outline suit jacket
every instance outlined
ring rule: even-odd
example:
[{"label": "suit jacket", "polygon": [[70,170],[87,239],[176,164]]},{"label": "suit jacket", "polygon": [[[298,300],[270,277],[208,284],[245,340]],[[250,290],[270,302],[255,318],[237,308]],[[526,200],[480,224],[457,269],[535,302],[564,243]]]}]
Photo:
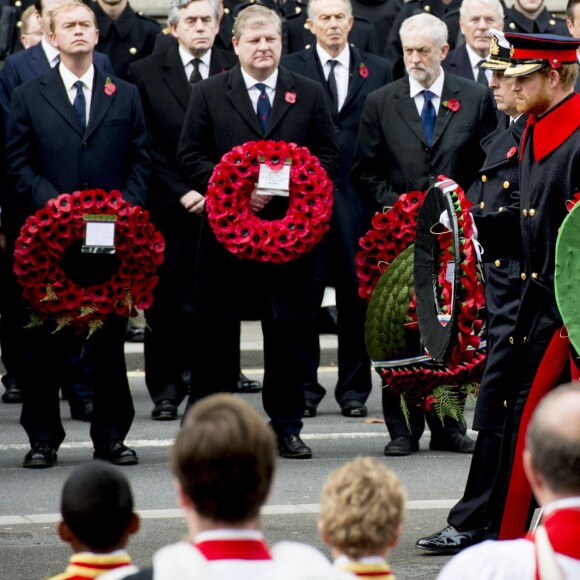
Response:
[{"label": "suit jacket", "polygon": [[[337,138],[341,153],[341,164],[335,183],[335,203],[333,208],[332,227],[324,242],[322,248],[326,250],[321,265],[327,267],[318,274],[319,276],[342,279],[356,280],[355,255],[358,250],[358,240],[368,229],[374,211],[368,203],[350,183],[349,179],[357,133],[365,99],[369,93],[392,81],[391,65],[384,59],[351,47],[350,80],[346,100],[337,115],[333,110],[333,119]],[[282,66],[316,81],[322,85],[330,107],[331,100],[325,76],[315,47],[283,57]],[[363,65],[367,70],[369,76],[363,77],[360,72]],[[326,268],[331,268],[330,273]]]},{"label": "suit jacket", "polygon": [[[4,61],[4,65],[0,74],[0,104],[5,113],[5,118],[6,124],[10,113],[10,105],[13,93],[16,88],[25,82],[35,78],[51,70],[50,64],[40,43],[25,50],[11,55]],[[113,68],[109,59],[107,56],[98,52],[93,52],[93,61],[96,67],[100,68],[108,73],[114,74]]]},{"label": "suit jacket", "polygon": [[11,182],[10,198],[15,198],[20,216],[25,217],[45,205],[48,200],[64,192],[70,193],[80,189],[101,188],[105,190],[120,189],[126,200],[134,204],[145,203],[149,173],[149,160],[146,129],[138,92],[133,85],[111,77],[118,90],[111,96],[104,93],[106,74],[96,67],[93,93],[88,125],[83,129],[70,102],[57,67],[47,73],[26,83],[14,91],[11,117],[9,121],[6,147],[8,169]]},{"label": "suit jacket", "polygon": [[557,17],[551,13],[544,7],[535,19],[531,19],[527,17],[512,6],[506,9],[505,13],[504,32],[510,32],[533,33],[546,33],[564,36],[570,36],[565,20]]},{"label": "suit jacket", "polygon": [[[437,116],[432,147],[428,146],[420,116],[410,93],[408,77],[398,80],[370,94],[364,108],[357,143],[351,178],[360,191],[367,196],[377,210],[392,204],[400,194],[413,190],[424,190],[437,181],[437,175],[443,174],[457,181],[466,192],[477,177],[485,156],[480,144],[482,138],[494,129],[497,122],[488,89],[474,82],[445,73],[441,102]],[[460,108],[454,112],[444,107],[443,102],[453,98],[459,100]]]},{"label": "suit jacket", "polygon": [[450,51],[445,59],[442,63],[444,70],[455,75],[462,77],[469,80],[475,81],[469,57],[465,44],[464,44]]},{"label": "suit jacket", "polygon": [[[277,84],[268,127],[264,134],[254,110],[239,65],[224,74],[213,77],[194,85],[178,150],[178,160],[191,187],[202,193],[206,191],[213,168],[223,155],[236,146],[252,140],[282,140],[305,146],[316,156],[332,178],[338,169],[340,158],[334,135],[332,119],[322,88],[315,82],[279,67]],[[274,317],[281,318],[297,318],[313,316],[314,308],[314,278],[309,254],[286,264],[271,264],[239,259],[224,249],[216,240],[207,221],[203,221],[196,273],[196,304],[204,306],[201,313],[217,317],[250,318]],[[265,218],[283,216],[287,209],[288,199],[275,197],[262,213]],[[296,95],[295,103],[284,98],[288,91]],[[232,292],[234,281],[246,281],[240,285]]]},{"label": "suit jacket", "polygon": [[[177,146],[179,141],[191,92],[191,86],[185,74],[177,43],[173,42],[170,48],[165,52],[151,55],[131,65],[129,71],[129,80],[137,85],[141,98],[149,133],[152,158],[152,177],[149,204],[154,209],[162,209],[175,204],[191,188],[183,177],[176,163]],[[209,74],[212,76],[224,72],[237,64],[238,60],[234,53],[212,48]]]}]

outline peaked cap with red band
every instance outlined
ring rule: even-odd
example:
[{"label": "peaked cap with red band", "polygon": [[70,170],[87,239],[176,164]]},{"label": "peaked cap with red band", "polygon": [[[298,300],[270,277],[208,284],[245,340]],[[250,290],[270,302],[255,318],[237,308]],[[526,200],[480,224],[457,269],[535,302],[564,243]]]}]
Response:
[{"label": "peaked cap with red band", "polygon": [[526,75],[548,67],[556,69],[565,64],[578,63],[577,50],[580,46],[580,38],[574,38],[550,34],[539,34],[509,33],[505,32],[505,38],[511,43],[510,66],[505,70],[504,77],[514,77]]}]

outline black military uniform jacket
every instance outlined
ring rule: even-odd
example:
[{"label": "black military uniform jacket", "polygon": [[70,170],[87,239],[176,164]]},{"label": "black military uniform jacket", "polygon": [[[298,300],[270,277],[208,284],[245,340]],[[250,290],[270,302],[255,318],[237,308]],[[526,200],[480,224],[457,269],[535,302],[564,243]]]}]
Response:
[{"label": "black military uniform jacket", "polygon": [[[508,338],[513,335],[521,291],[521,245],[519,232],[515,227],[506,231],[497,231],[496,235],[507,246],[513,248],[512,256],[506,251],[506,258],[489,260],[486,251],[482,256],[484,264],[487,335],[487,360],[474,417],[474,429],[501,431],[504,422],[506,409],[504,402],[507,398],[505,381],[506,371],[513,363],[511,359],[512,347]],[[472,187],[469,193],[471,199],[478,200],[473,212],[476,216],[492,214],[502,211],[519,199],[519,162],[520,142],[527,119],[525,115],[520,116],[516,122],[508,126],[509,118],[504,114],[499,126],[481,141],[481,145],[487,155],[480,171],[480,178]]]},{"label": "black military uniform jacket", "polygon": [[90,6],[95,13],[99,32],[99,39],[96,49],[108,55],[112,63],[117,76],[126,79],[129,65],[134,62],[152,53],[156,38],[162,28],[154,20],[134,11],[129,4],[117,19],[113,20],[105,13],[97,2],[90,2]]},{"label": "black military uniform jacket", "polygon": [[556,303],[554,292],[555,249],[558,230],[567,213],[566,203],[580,188],[580,95],[573,93],[539,120],[534,116],[530,116],[522,141],[520,173],[520,201],[500,213],[490,215],[477,221],[481,242],[485,250],[500,259],[505,253],[506,245],[496,232],[520,227],[522,245],[522,270],[520,274],[523,284],[515,331],[510,340],[514,345],[523,345],[550,337],[562,322]]},{"label": "black military uniform jacket", "polygon": [[553,14],[549,13],[545,7],[536,19],[530,19],[513,7],[506,9],[505,15],[504,32],[510,32],[533,33],[546,33],[566,36],[570,36],[565,20],[557,17]]}]

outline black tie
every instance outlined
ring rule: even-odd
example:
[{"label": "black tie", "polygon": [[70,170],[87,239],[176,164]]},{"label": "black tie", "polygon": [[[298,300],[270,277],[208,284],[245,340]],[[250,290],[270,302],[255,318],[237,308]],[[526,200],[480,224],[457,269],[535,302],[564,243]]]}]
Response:
[{"label": "black tie", "polygon": [[334,70],[336,65],[339,63],[335,60],[329,60],[330,69],[327,81],[333,107],[335,112],[338,112],[338,92],[336,79]]},{"label": "black tie", "polygon": [[193,65],[193,70],[190,76],[189,81],[190,84],[194,84],[202,80],[204,80],[203,79],[200,72],[199,67],[201,60],[197,58],[192,61]]},{"label": "black tie", "polygon": [[85,128],[86,126],[86,103],[85,96],[83,90],[83,82],[79,80],[74,83],[77,89],[77,92],[73,102],[73,107],[78,117],[82,127]]},{"label": "black tie", "polygon": [[255,85],[260,91],[260,95],[258,99],[257,106],[257,116],[263,131],[265,134],[271,110],[271,105],[268,96],[266,92],[266,85],[263,83],[258,83]]},{"label": "black tie", "polygon": [[478,65],[478,68],[477,83],[481,84],[487,87],[489,86],[488,78],[487,77],[485,71],[480,65],[485,62],[486,62],[484,58]]},{"label": "black tie", "polygon": [[431,147],[433,141],[433,137],[436,119],[436,114],[434,106],[432,102],[433,97],[435,96],[434,93],[428,90],[423,90],[424,102],[421,114],[421,118],[424,128],[426,139],[429,146]]}]

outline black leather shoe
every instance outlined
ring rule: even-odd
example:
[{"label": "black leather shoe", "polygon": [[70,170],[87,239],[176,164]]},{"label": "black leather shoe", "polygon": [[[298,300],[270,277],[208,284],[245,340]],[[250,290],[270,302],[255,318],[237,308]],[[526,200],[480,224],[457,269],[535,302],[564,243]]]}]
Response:
[{"label": "black leather shoe", "polygon": [[410,455],[414,452],[419,450],[419,444],[410,437],[402,436],[392,440],[384,447],[384,456],[406,456]]},{"label": "black leather shoe", "polygon": [[177,417],[177,407],[172,400],[162,400],[155,404],[154,408],[151,414],[153,420],[163,421],[166,420],[175,420]]},{"label": "black leather shoe", "polygon": [[93,413],[93,401],[91,398],[87,398],[79,403],[71,405],[70,409],[71,413],[71,417],[73,420],[77,420],[85,422],[91,422]]},{"label": "black leather shoe", "polygon": [[101,459],[116,465],[124,466],[125,465],[133,465],[138,463],[138,458],[136,452],[119,441],[112,441],[109,445],[95,448],[93,456],[94,459]]},{"label": "black leather shoe", "polygon": [[359,401],[355,400],[348,400],[342,405],[341,410],[343,416],[348,417],[366,417],[368,413],[367,408],[364,404]]},{"label": "black leather shoe", "polygon": [[310,401],[306,401],[303,417],[306,418],[311,418],[316,417],[317,413],[317,406],[314,402]]},{"label": "black leather shoe", "polygon": [[419,539],[416,543],[416,547],[423,550],[445,554],[455,554],[466,548],[483,541],[485,533],[485,529],[478,529],[463,532],[451,525],[449,525],[439,532],[433,535]]},{"label": "black leather shoe", "polygon": [[456,453],[464,453],[469,454],[474,452],[476,442],[466,435],[459,433],[454,433],[448,437],[442,438],[437,438],[432,436],[429,446],[431,450],[455,452]]},{"label": "black leather shoe", "polygon": [[242,393],[256,393],[262,391],[262,385],[260,381],[250,379],[240,371],[239,378],[237,385],[237,392]]},{"label": "black leather shoe", "polygon": [[51,468],[57,461],[57,454],[55,450],[46,443],[42,442],[36,442],[26,455],[23,462],[23,468]]},{"label": "black leather shoe", "polygon": [[301,439],[299,435],[294,434],[278,435],[279,452],[282,457],[296,459],[308,459],[312,457],[312,451]]},{"label": "black leather shoe", "polygon": [[1,398],[2,402],[9,404],[13,404],[22,403],[22,397],[23,399],[22,391],[17,385],[13,383],[9,383],[6,387],[6,389]]}]

